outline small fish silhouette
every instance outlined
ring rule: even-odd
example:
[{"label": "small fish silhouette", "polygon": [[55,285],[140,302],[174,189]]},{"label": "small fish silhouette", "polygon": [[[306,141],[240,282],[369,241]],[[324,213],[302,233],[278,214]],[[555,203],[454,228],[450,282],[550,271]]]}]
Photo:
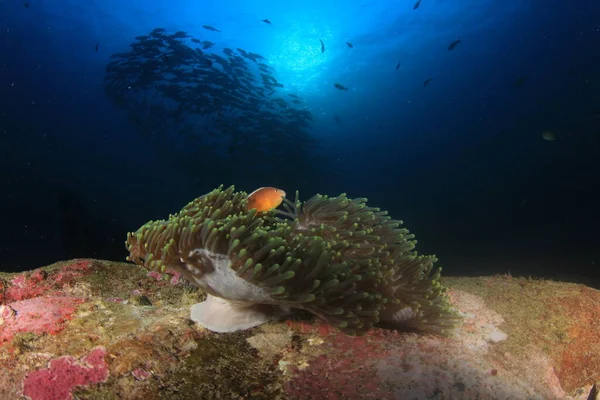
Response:
[{"label": "small fish silhouette", "polygon": [[322,40],[320,38],[319,40],[321,44],[321,51],[323,54],[325,50],[325,46]]},{"label": "small fish silhouette", "polygon": [[460,39],[453,41],[448,47],[448,51],[450,51],[454,49],[461,41]]},{"label": "small fish silhouette", "polygon": [[552,131],[546,131],[542,133],[542,138],[547,141],[555,141],[557,137],[557,135]]},{"label": "small fish silhouette", "polygon": [[202,27],[205,29],[212,31],[218,32],[222,32],[220,30],[212,26],[208,25],[203,25]]}]

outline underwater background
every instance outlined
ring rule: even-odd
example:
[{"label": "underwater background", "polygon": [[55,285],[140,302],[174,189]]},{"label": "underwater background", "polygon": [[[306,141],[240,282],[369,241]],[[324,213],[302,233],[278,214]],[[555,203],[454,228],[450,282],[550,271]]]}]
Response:
[{"label": "underwater background", "polygon": [[417,237],[419,252],[437,254],[445,275],[526,274],[599,283],[600,243],[600,3],[591,0],[571,1],[305,1],[88,1],[0,0],[0,202],[3,226],[0,232],[0,271],[20,271],[79,256],[124,261],[126,234],[149,220],[165,218],[192,200],[222,184],[250,192],[262,186],[275,186],[304,200],[317,193],[369,198],[369,204],[387,210]]}]

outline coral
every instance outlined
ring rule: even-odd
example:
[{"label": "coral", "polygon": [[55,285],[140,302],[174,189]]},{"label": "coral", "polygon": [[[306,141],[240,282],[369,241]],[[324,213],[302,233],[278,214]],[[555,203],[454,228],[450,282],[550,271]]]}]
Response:
[{"label": "coral", "polygon": [[106,352],[104,348],[98,347],[92,351],[79,362],[74,358],[70,356],[66,356],[50,361],[48,368],[32,372],[28,375],[23,384],[23,394],[30,397],[33,400],[63,400],[72,399],[71,390],[77,386],[84,386],[105,381],[109,374],[108,367],[104,359]]},{"label": "coral", "polygon": [[415,246],[414,236],[400,226],[402,222],[393,220],[383,211],[366,205],[366,199],[350,199],[343,195],[332,197],[317,195],[305,202],[284,200],[286,211],[278,211],[281,218],[272,213],[260,213],[248,209],[246,192],[235,192],[232,186],[224,190],[220,187],[194,200],[167,220],[150,221],[134,233],[129,233],[126,242],[130,255],[127,259],[154,271],[172,269],[208,293],[207,302],[192,307],[192,318],[212,330],[224,332],[247,328],[269,320],[263,314],[276,311],[252,306],[260,304],[304,309],[320,317],[349,335],[363,334],[379,321],[439,333],[448,333],[460,318],[451,308],[443,287],[439,284],[440,270],[432,269],[436,257],[419,255],[413,250]]}]

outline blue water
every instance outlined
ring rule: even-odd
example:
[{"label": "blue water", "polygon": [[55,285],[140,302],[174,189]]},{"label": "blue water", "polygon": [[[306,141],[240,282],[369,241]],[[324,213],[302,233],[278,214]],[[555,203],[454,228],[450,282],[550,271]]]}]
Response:
[{"label": "blue water", "polygon": [[[3,228],[0,232],[0,270],[21,270],[77,256],[123,260],[125,234],[151,219],[162,218],[221,183],[249,191],[261,186],[277,186],[304,199],[318,193],[368,198],[370,204],[385,208],[417,235],[420,251],[437,254],[446,274],[477,274],[500,273],[599,277],[600,171],[600,3],[591,1],[457,1],[423,0],[415,11],[413,0],[391,1],[146,1],[0,0],[0,185]],[[132,118],[127,101],[119,103],[106,90],[107,67],[113,55],[130,51],[136,37],[148,35],[157,27],[171,34],[182,31],[199,40],[217,43],[205,52],[223,55],[223,47],[260,54],[282,86],[272,98],[298,95],[313,118],[309,127],[296,130],[316,140],[319,146],[304,153],[301,138],[266,144],[258,131],[228,152],[228,132],[210,126],[214,145],[191,146],[181,141],[184,135],[206,138],[203,116],[188,116],[189,132],[173,127],[159,143],[152,134],[155,122]],[[551,131],[555,140],[545,140],[542,133]],[[205,30],[202,25],[212,25],[221,32]],[[453,50],[447,48],[454,40],[462,40]],[[336,82],[349,90],[334,88]]]}]

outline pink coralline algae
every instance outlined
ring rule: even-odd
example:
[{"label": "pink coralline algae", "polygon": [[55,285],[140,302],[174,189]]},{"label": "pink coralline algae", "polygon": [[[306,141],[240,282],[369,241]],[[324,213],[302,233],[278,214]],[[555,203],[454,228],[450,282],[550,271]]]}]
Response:
[{"label": "pink coralline algae", "polygon": [[319,323],[288,322],[288,326],[303,336],[309,336],[299,353],[289,352],[279,362],[280,367],[290,378],[284,386],[287,397],[292,399],[313,400],[360,399],[480,399],[565,399],[566,395],[555,375],[550,361],[541,353],[531,350],[527,357],[530,367],[526,379],[516,366],[506,368],[511,356],[492,351],[496,343],[507,340],[508,336],[497,328],[503,321],[500,315],[486,308],[480,298],[466,293],[459,295],[455,292],[454,296],[460,310],[465,313],[465,323],[452,338],[380,329],[373,329],[363,337],[349,337]]},{"label": "pink coralline algae", "polygon": [[396,336],[395,332],[379,330],[374,330],[361,337],[352,337],[339,333],[329,326],[317,323],[314,327],[303,323],[288,323],[288,325],[304,334],[314,333],[323,338],[324,342],[322,346],[325,353],[312,359],[307,368],[301,370],[293,366],[290,371],[293,378],[286,384],[285,388],[288,395],[296,399],[320,399],[327,400],[350,399],[375,399],[382,400],[394,398],[394,394],[383,385],[381,380],[377,375],[377,362],[388,357],[387,344],[388,336]]},{"label": "pink coralline algae", "polygon": [[181,273],[179,272],[174,271],[170,270],[165,271],[168,273],[172,273],[173,275],[170,281],[171,284],[176,285],[182,281]]},{"label": "pink coralline algae", "polygon": [[134,377],[139,381],[148,379],[151,375],[151,373],[147,371],[140,368],[137,368],[131,372]]},{"label": "pink coralline algae", "polygon": [[106,301],[118,303],[120,303],[124,302],[124,300],[123,298],[115,297],[108,297],[110,298],[106,298]]},{"label": "pink coralline algae", "polygon": [[91,267],[91,261],[87,260],[75,260],[75,261],[57,270],[48,272],[43,270],[37,270],[20,274],[15,277],[4,285],[0,281],[0,303],[8,303],[12,301],[16,301],[34,298],[38,296],[51,294],[52,291],[59,293],[61,288],[72,284]]},{"label": "pink coralline algae", "polygon": [[102,347],[98,347],[80,360],[70,356],[61,357],[50,361],[48,368],[35,371],[29,374],[26,378],[23,384],[23,394],[29,397],[33,400],[67,400],[72,398],[71,390],[77,386],[85,386],[105,381],[109,374],[108,367],[105,360],[106,350]]},{"label": "pink coralline algae", "polygon": [[[169,275],[173,275],[172,276],[169,281],[170,284],[175,285],[176,285],[181,282],[181,273],[168,268],[165,272],[165,274]],[[154,279],[158,282],[162,281],[164,277],[163,273],[156,271],[149,271],[146,276]]]},{"label": "pink coralline algae", "polygon": [[72,297],[60,297],[41,297],[13,302],[12,303],[0,306],[0,346],[4,343],[11,340],[15,334],[20,333],[28,332],[40,334],[47,333],[54,334],[62,330],[65,324],[72,316],[78,305],[84,302],[84,299]]},{"label": "pink coralline algae", "polygon": [[172,285],[168,269],[160,281],[146,275],[148,271],[127,264],[97,260],[73,260],[25,273],[0,275],[0,399],[47,400],[88,399],[221,398],[313,400],[470,399],[587,400],[592,384],[600,378],[600,313],[600,291],[574,284],[504,277],[450,278],[448,295],[465,320],[451,337],[376,328],[357,338],[346,335],[319,319],[292,315],[284,322],[273,322],[240,334],[215,334],[189,323],[189,302],[202,295],[182,284]]},{"label": "pink coralline algae", "polygon": [[161,273],[157,271],[149,271],[147,275],[149,277],[156,279],[156,281],[161,281],[163,278],[162,273]]}]

